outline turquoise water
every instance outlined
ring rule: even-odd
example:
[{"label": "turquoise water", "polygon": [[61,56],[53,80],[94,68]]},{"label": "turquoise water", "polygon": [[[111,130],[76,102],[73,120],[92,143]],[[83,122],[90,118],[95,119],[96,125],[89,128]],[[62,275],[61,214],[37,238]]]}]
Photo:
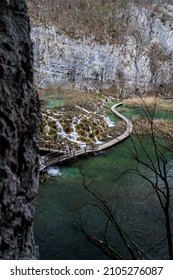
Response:
[{"label": "turquoise water", "polygon": [[139,118],[144,118],[153,116],[155,119],[172,120],[173,120],[173,112],[171,111],[158,110],[158,109],[154,112],[153,113],[153,109],[148,108],[148,111],[145,110],[147,109],[140,107],[130,107],[123,106],[119,107],[121,113],[128,118],[132,119]]},{"label": "turquoise water", "polygon": [[51,110],[52,109],[57,108],[63,106],[64,106],[67,101],[66,98],[64,98],[63,94],[57,91],[58,92],[51,92],[43,91],[45,92],[41,92],[39,95],[41,102],[42,108]]},{"label": "turquoise water", "polygon": [[[126,117],[130,119],[134,119],[145,118],[150,116],[150,119],[153,113],[153,110],[151,109],[147,112],[143,109],[139,107],[132,107],[120,106],[122,107],[118,107],[117,110],[121,110],[119,111]],[[173,112],[170,111],[156,110],[154,113],[153,117],[156,119],[171,120],[173,120]],[[110,118],[113,121],[117,123],[120,119],[114,114],[112,113],[108,113],[110,114],[107,114]]]},{"label": "turquoise water", "polygon": [[42,107],[46,109],[53,109],[59,107],[64,106],[65,102],[65,99],[59,98],[57,99],[53,98],[55,99],[51,99],[44,102]]},{"label": "turquoise water", "polygon": [[[133,174],[122,173],[135,166],[130,156],[128,148],[131,140],[129,139],[122,143],[106,151],[93,156],[88,156],[59,167],[64,175],[57,177],[53,177],[45,183],[40,185],[39,195],[34,227],[36,243],[39,245],[40,253],[40,259],[107,259],[108,257],[98,248],[87,240],[81,230],[81,218],[88,233],[101,237],[101,232],[105,232],[106,218],[96,206],[98,202],[84,187],[81,172],[85,174],[86,183],[94,193],[102,196],[112,209],[118,221],[131,238],[135,240],[139,246],[149,253],[152,258],[159,259],[165,257],[165,246],[161,244],[159,248],[155,248],[149,251],[155,242],[163,237],[163,225],[159,222],[157,217],[161,218],[160,210],[152,195],[144,182]],[[115,230],[110,225],[108,240],[128,258],[128,254]],[[150,143],[146,140],[147,148],[151,149]]]}]

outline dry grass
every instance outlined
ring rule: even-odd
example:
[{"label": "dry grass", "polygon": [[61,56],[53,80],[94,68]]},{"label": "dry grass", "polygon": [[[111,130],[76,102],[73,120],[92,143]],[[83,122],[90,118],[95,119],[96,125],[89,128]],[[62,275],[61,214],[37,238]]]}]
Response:
[{"label": "dry grass", "polygon": [[154,108],[158,110],[173,111],[173,99],[167,99],[152,97],[143,97],[145,98],[133,97],[135,98],[131,98],[124,100],[124,104],[125,106],[134,107],[143,107]]},{"label": "dry grass", "polygon": [[156,119],[151,122],[147,119],[137,119],[133,121],[134,127],[133,133],[139,135],[146,135],[151,136],[152,131],[153,132],[155,136],[161,136],[161,137],[169,139],[169,138],[173,138],[173,122],[170,120]]},{"label": "dry grass", "polygon": [[148,106],[150,107],[155,105],[155,104],[160,102],[160,99],[156,99],[155,97],[147,97],[143,98],[137,97],[133,97],[135,98],[129,98],[125,100],[124,101],[124,105],[127,106],[131,107]]}]

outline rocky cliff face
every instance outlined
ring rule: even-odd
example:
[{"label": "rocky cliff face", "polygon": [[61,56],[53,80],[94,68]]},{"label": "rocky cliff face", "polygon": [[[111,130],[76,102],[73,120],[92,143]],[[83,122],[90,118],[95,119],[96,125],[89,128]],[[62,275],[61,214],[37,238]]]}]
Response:
[{"label": "rocky cliff face", "polygon": [[94,42],[94,38],[84,38],[79,40],[75,40],[63,35],[61,31],[53,26],[36,26],[32,28],[32,39],[34,43],[35,67],[35,82],[40,87],[45,87],[51,85],[59,85],[72,86],[78,89],[89,90],[93,91],[108,88],[114,86],[116,91],[123,95],[127,95],[135,93],[141,93],[151,90],[156,87],[166,87],[172,79],[173,69],[172,70],[173,60],[173,6],[165,4],[162,8],[157,6],[141,7],[132,6],[128,11],[127,24],[128,31],[124,37],[123,33],[114,43],[101,44]]},{"label": "rocky cliff face", "polygon": [[36,258],[37,254],[33,236],[33,219],[38,186],[38,148],[39,114],[39,105],[36,93],[32,88],[33,80],[33,65],[32,44],[29,36],[30,28],[27,13],[26,0],[1,0],[0,13],[0,259],[29,259]]}]

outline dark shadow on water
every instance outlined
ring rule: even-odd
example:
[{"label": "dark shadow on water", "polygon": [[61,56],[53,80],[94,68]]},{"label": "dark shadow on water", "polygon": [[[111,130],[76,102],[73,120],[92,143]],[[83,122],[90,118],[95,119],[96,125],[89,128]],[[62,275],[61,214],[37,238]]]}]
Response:
[{"label": "dark shadow on water", "polygon": [[[150,253],[151,258],[162,259],[165,254],[165,248],[163,243],[159,244],[159,248],[155,248],[150,251],[156,240],[162,240],[163,230],[161,221],[158,223],[159,209],[156,203],[153,203],[152,197],[148,195],[147,187],[138,179],[131,175],[123,176],[117,181],[116,179],[120,174],[124,170],[132,164],[131,160],[127,155],[127,151],[125,145],[119,145],[109,150],[94,157],[88,157],[85,159],[80,159],[68,166],[62,166],[60,167],[64,175],[51,178],[45,184],[41,184],[40,187],[34,227],[35,239],[40,251],[40,259],[55,259],[60,260],[67,259],[71,260],[75,259],[86,260],[109,259],[102,251],[87,240],[80,230],[80,221],[81,215],[84,215],[88,232],[96,234],[100,232],[104,229],[104,217],[96,210],[89,206],[81,207],[88,202],[92,202],[96,203],[91,196],[82,185],[82,178],[80,172],[81,168],[86,175],[86,180],[88,184],[92,182],[91,187],[97,193],[101,193],[107,201],[114,205],[117,217],[125,229],[130,235],[142,248]],[[126,254],[116,234],[110,228],[110,239],[117,248]]]}]

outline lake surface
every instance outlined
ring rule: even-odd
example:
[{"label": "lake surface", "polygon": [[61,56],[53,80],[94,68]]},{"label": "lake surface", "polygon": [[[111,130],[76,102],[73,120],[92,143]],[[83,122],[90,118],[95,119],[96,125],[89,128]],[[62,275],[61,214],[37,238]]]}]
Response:
[{"label": "lake surface", "polygon": [[57,99],[52,99],[44,101],[41,102],[43,103],[42,106],[45,110],[46,109],[51,109],[49,110],[56,108],[63,106],[64,106],[64,105],[66,101],[65,99],[61,98],[55,98]]},{"label": "lake surface", "polygon": [[[58,167],[62,176],[51,177],[47,182],[40,185],[38,201],[34,226],[35,238],[40,251],[40,259],[108,259],[107,255],[86,239],[84,235],[81,231],[81,218],[83,221],[87,232],[94,235],[101,236],[101,232],[105,232],[106,218],[97,207],[93,206],[97,204],[96,199],[88,193],[82,184],[82,179],[81,172],[85,173],[86,184],[97,194],[103,197],[112,208],[117,219],[124,229],[144,251],[149,252],[150,257],[157,259],[166,257],[165,249],[165,244],[159,244],[159,247],[155,246],[152,248],[155,242],[162,239],[164,233],[160,210],[156,202],[150,194],[146,184],[138,177],[132,174],[121,173],[133,166],[128,147],[131,140],[129,139],[122,143],[106,151],[93,156],[89,156]],[[115,230],[110,226],[108,237],[109,241],[128,258],[128,254]],[[146,145],[151,149],[151,145],[146,141]],[[55,172],[57,174],[57,166]]]}]

